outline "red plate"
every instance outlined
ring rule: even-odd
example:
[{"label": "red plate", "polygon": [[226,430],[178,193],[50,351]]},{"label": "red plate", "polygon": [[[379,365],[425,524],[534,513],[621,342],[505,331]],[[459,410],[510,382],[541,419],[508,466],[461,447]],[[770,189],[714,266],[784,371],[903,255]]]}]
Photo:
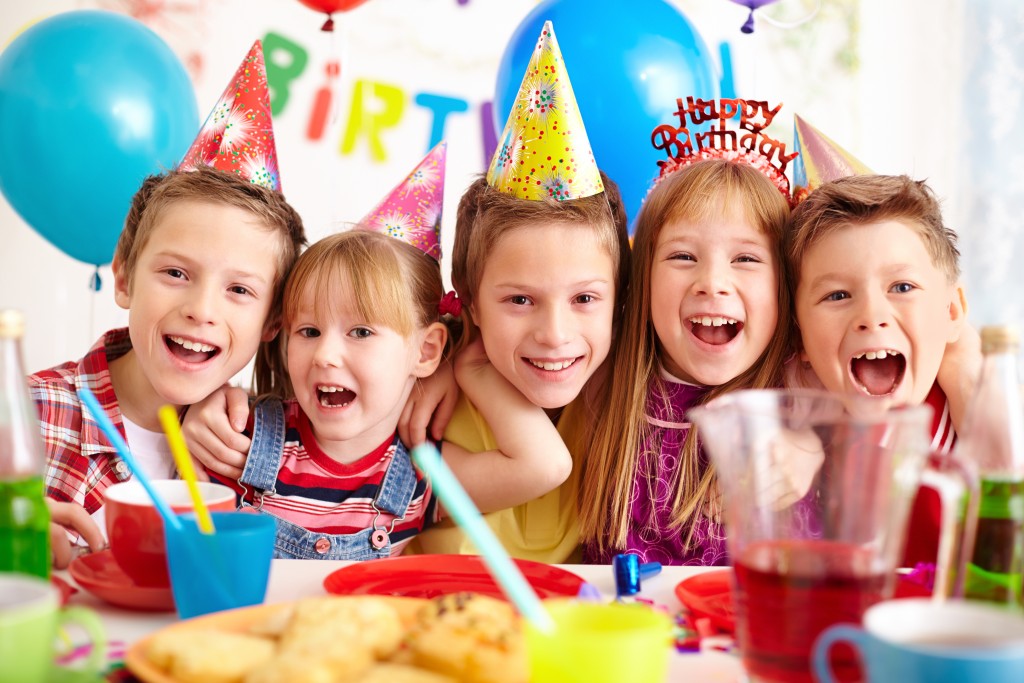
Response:
[{"label": "red plate", "polygon": [[732,587],[732,569],[703,572],[682,581],[674,589],[679,600],[696,618],[708,618],[716,628],[731,634],[735,626],[731,593]]},{"label": "red plate", "polygon": [[[735,627],[735,619],[731,594],[732,584],[732,569],[705,572],[684,580],[676,586],[675,592],[679,600],[697,618],[708,618],[714,626],[732,635]],[[915,597],[925,597],[931,594],[929,590],[904,578],[901,574],[895,585],[894,598]]]},{"label": "red plate", "polygon": [[171,587],[146,587],[137,585],[117,564],[111,551],[107,550],[81,555],[73,561],[67,569],[79,586],[100,598],[112,604],[134,610],[149,611],[174,611],[175,605]]},{"label": "red plate", "polygon": [[[473,592],[501,599],[506,598],[478,556],[470,555],[414,555],[354,563],[332,573],[325,578],[323,585],[329,593],[346,595],[353,594],[387,595],[426,598],[458,592]],[[525,560],[514,560],[527,580],[541,598],[556,597],[575,597],[584,581],[581,577],[556,566]]]}]

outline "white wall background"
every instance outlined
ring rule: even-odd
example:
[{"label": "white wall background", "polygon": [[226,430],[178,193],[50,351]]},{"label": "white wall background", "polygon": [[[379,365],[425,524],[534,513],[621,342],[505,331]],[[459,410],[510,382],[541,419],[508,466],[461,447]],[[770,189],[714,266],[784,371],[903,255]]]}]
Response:
[{"label": "white wall background", "polygon": [[[274,120],[284,191],[303,216],[311,238],[321,237],[345,221],[357,220],[425,154],[429,140],[431,115],[413,102],[416,93],[431,92],[464,99],[471,105],[468,112],[449,116],[446,132],[449,148],[444,231],[450,245],[456,202],[472,176],[484,170],[479,105],[493,98],[495,74],[503,49],[516,25],[537,3],[528,0],[374,0],[336,19],[340,29],[333,37],[320,32],[321,17],[293,0],[78,0],[0,1],[0,47],[6,44],[30,23],[62,11],[100,7],[130,13],[157,8],[157,13],[140,16],[192,67],[201,122],[254,39],[273,31],[301,45],[309,54],[309,66],[292,84],[289,104]],[[1024,18],[1016,0],[824,0],[816,17],[796,28],[782,28],[761,20],[752,36],[739,33],[747,11],[727,0],[671,0],[690,18],[716,55],[721,41],[730,44],[737,95],[786,103],[774,135],[791,140],[790,113],[800,113],[876,171],[927,178],[945,202],[949,222],[960,231],[965,246],[968,283],[983,282],[986,255],[970,217],[984,215],[986,193],[975,189],[962,170],[998,152],[965,148],[964,120],[977,127],[981,117],[964,117],[965,98],[1010,91],[1021,106]],[[126,314],[113,304],[109,268],[100,269],[105,285],[97,294],[87,287],[93,267],[74,261],[35,234],[0,196],[0,306],[20,307],[27,313],[26,363],[30,371],[81,356],[104,330],[126,323]],[[374,161],[364,143],[345,156],[339,151],[356,77],[400,86],[407,100],[401,121],[385,135],[386,161]],[[307,140],[306,129],[315,91],[324,83],[324,65],[336,54],[343,58],[337,112],[320,141]],[[993,317],[1020,288],[1023,275],[1011,272],[996,300],[990,292],[972,291],[975,323]],[[816,0],[782,0],[761,11],[770,18],[794,22],[816,7]],[[1002,80],[985,79],[998,47],[1004,66]],[[1012,196],[1009,220],[1024,213],[1019,194]],[[1005,45],[992,45],[993,25],[1009,26],[999,38]],[[1009,129],[997,141],[1009,145]]]}]

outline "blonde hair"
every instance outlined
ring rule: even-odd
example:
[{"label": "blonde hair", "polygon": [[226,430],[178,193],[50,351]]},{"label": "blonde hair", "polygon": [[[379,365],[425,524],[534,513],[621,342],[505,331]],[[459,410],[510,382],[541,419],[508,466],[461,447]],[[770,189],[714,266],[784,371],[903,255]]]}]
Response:
[{"label": "blonde hair", "polygon": [[[625,546],[630,527],[633,486],[643,449],[652,431],[646,417],[648,392],[653,382],[666,404],[668,395],[658,371],[660,347],[651,317],[651,276],[659,235],[668,223],[683,220],[697,224],[738,211],[775,243],[775,255],[779,276],[779,313],[774,337],[755,364],[727,383],[710,389],[701,404],[734,389],[781,386],[783,364],[789,352],[789,292],[783,268],[780,242],[789,212],[787,200],[765,176],[747,164],[723,160],[708,160],[695,163],[665,177],[649,194],[639,214],[634,235],[633,264],[622,328],[628,332],[616,337],[612,377],[600,399],[601,420],[597,422],[582,470],[580,512],[581,540],[595,545],[600,553]],[[702,465],[696,429],[689,429],[670,489],[674,491],[671,526],[675,529],[693,528],[692,522],[715,488],[714,468]]]},{"label": "blonde hair", "polygon": [[618,186],[602,172],[604,192],[585,198],[563,201],[548,199],[534,201],[521,199],[490,187],[482,176],[473,182],[462,196],[458,209],[452,257],[452,283],[463,304],[462,323],[464,330],[459,348],[472,341],[477,332],[467,311],[475,300],[489,258],[498,243],[506,234],[529,225],[558,225],[583,227],[592,230],[613,261],[613,271],[616,277],[616,323],[620,317],[628,275],[630,252],[627,221]]},{"label": "blonde hair", "polygon": [[[283,301],[282,329],[285,340],[280,349],[282,367],[286,367],[287,331],[310,292],[316,293],[313,315],[320,320],[330,319],[333,308],[344,293],[350,293],[356,311],[367,323],[385,325],[407,338],[416,331],[441,320],[438,306],[444,293],[439,264],[415,246],[381,233],[357,229],[327,236],[313,244],[297,261],[285,286]],[[285,380],[276,394],[286,397],[292,395],[291,385]]]},{"label": "blonde hair", "polygon": [[823,185],[813,191],[793,212],[785,242],[785,252],[793,288],[799,284],[803,256],[809,248],[829,234],[843,227],[886,221],[900,221],[916,231],[926,246],[934,265],[945,273],[950,284],[960,277],[959,256],[956,233],[944,224],[938,199],[924,181],[916,181],[906,176],[860,175],[843,178]]}]

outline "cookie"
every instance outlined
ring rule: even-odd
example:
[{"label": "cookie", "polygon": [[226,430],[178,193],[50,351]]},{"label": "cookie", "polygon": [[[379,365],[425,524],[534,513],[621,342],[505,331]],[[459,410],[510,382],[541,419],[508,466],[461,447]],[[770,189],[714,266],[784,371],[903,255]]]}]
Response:
[{"label": "cookie", "polygon": [[179,683],[241,683],[251,671],[262,666],[274,656],[276,648],[273,642],[264,638],[250,635],[212,630],[172,631],[155,635],[147,650],[147,657],[153,664],[166,672]]},{"label": "cookie", "polygon": [[474,594],[463,593],[438,597],[422,609],[407,638],[407,644],[414,665],[435,671],[467,683],[525,683],[527,679],[527,666],[524,640],[519,619],[509,603]]}]

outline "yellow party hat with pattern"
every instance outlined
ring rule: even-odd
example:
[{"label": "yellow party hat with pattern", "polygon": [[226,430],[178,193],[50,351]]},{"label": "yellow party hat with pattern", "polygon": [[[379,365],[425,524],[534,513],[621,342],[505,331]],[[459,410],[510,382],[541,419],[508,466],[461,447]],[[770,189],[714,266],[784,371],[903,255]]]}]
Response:
[{"label": "yellow party hat with pattern", "polygon": [[854,175],[871,174],[871,170],[865,165],[823,133],[798,115],[794,115],[794,144],[799,156],[793,167],[793,200],[799,202],[811,191],[823,184],[841,178]]},{"label": "yellow party hat with pattern", "polygon": [[544,24],[486,177],[488,184],[498,190],[526,200],[538,200],[549,198],[561,201],[589,197],[604,190],[600,176],[551,22]]}]

